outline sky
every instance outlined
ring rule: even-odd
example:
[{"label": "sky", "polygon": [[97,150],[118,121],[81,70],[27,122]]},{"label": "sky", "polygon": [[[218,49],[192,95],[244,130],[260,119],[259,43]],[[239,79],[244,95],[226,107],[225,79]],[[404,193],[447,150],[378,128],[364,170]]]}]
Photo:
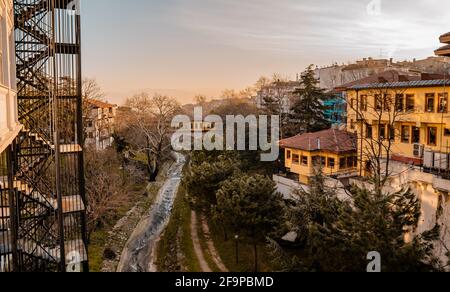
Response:
[{"label": "sky", "polygon": [[103,89],[107,99],[120,104],[128,97],[141,91],[156,92],[176,97],[181,103],[190,102],[195,95],[204,94],[211,98],[218,97],[224,89],[242,89],[252,85],[261,76],[271,76],[274,72],[292,78],[310,64],[324,66],[336,63],[346,63],[367,57],[393,58],[399,60],[429,57],[440,46],[438,37],[450,30],[450,0],[325,0],[315,1],[293,0],[81,0],[83,72],[84,77],[95,78]]}]

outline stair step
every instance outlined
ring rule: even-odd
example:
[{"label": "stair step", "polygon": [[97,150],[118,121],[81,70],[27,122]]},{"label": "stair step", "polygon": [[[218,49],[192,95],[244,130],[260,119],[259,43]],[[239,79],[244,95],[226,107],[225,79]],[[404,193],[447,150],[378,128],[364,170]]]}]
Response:
[{"label": "stair step", "polygon": [[[47,260],[52,261],[59,262],[61,258],[60,255],[60,247],[44,247],[39,245],[32,241],[19,241],[20,249],[24,252],[31,255]],[[86,248],[82,240],[66,241],[64,246],[66,258],[67,263],[75,264],[87,261],[87,255]]]},{"label": "stair step", "polygon": [[[82,196],[75,195],[77,196],[69,196],[63,197],[62,204],[63,213],[66,214],[80,212],[85,211],[85,206],[81,197]],[[57,208],[57,200],[54,200],[54,206],[56,210]]]},{"label": "stair step", "polygon": [[6,219],[10,217],[10,209],[8,208],[3,207],[1,208],[0,209],[0,219]]},{"label": "stair step", "polygon": [[[60,144],[60,153],[75,153],[82,152],[82,148],[81,145],[77,144]],[[42,138],[36,133],[34,133],[28,130],[23,131],[27,132],[29,136],[33,138],[37,141],[41,142],[46,145],[50,147],[53,150],[55,150],[55,145],[54,145],[48,141]]]}]

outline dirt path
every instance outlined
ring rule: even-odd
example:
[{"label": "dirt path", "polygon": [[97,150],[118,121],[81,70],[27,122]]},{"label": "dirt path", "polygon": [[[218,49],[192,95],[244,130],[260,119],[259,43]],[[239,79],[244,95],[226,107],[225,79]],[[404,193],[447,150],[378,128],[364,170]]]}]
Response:
[{"label": "dirt path", "polygon": [[224,264],[216,249],[213,241],[211,238],[210,232],[207,220],[203,215],[202,218],[202,228],[204,236],[207,242],[208,250],[215,264],[219,269],[222,272],[229,272],[229,271]]},{"label": "dirt path", "polygon": [[199,262],[200,267],[203,273],[204,272],[212,272],[212,270],[209,266],[205,259],[198,235],[198,226],[197,215],[195,211],[191,211],[191,221],[190,226],[191,232],[191,236],[193,243],[194,251]]}]

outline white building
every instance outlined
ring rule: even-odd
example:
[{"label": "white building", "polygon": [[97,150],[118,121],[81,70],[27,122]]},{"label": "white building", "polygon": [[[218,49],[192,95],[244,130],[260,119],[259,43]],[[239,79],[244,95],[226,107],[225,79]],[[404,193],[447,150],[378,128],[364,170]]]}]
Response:
[{"label": "white building", "polygon": [[101,101],[92,99],[89,99],[85,101],[86,128],[85,131],[86,137],[85,144],[89,146],[94,146],[98,150],[104,150],[107,148],[112,146],[113,141],[114,125],[117,113],[118,106]]},{"label": "white building", "polygon": [[21,127],[18,121],[17,112],[16,86],[15,71],[15,54],[13,4],[11,0],[0,0],[0,153],[3,153],[6,148],[11,144],[20,131]]},{"label": "white building", "polygon": [[290,114],[292,106],[295,99],[295,91],[301,87],[301,82],[297,81],[288,81],[286,82],[275,82],[269,85],[264,87],[257,93],[256,100],[256,104],[259,109],[263,109],[267,108],[268,104],[268,99],[273,104],[278,107],[279,111],[284,114]]}]

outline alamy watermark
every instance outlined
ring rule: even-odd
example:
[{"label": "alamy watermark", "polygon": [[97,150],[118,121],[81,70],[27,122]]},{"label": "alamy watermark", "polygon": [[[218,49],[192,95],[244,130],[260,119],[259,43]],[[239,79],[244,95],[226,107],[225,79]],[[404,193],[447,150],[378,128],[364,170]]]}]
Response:
[{"label": "alamy watermark", "polygon": [[280,118],[277,114],[270,117],[265,115],[250,115],[245,117],[241,115],[227,115],[225,122],[219,115],[209,115],[203,118],[203,110],[201,106],[194,109],[194,117],[193,121],[188,115],[178,115],[172,121],[172,127],[177,129],[172,138],[172,146],[175,151],[198,151],[202,150],[215,151],[261,151],[261,161],[268,162],[277,160],[279,156],[279,147],[278,142],[280,138]]},{"label": "alamy watermark", "polygon": [[367,256],[367,260],[370,261],[367,267],[367,272],[370,273],[380,273],[381,271],[381,256],[379,252],[373,251],[371,252],[369,252]]}]

